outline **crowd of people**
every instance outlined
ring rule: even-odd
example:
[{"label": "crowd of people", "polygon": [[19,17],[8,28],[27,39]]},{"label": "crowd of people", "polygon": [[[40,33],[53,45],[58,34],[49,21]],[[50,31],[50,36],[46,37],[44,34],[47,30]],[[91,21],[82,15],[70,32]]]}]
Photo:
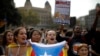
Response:
[{"label": "crowd of people", "polygon": [[68,30],[66,27],[65,29],[63,25],[61,25],[61,26],[58,30],[50,29],[48,30],[44,29],[38,30],[40,29],[35,29],[27,30],[26,27],[20,26],[22,27],[17,27],[16,29],[12,30],[6,30],[2,36],[0,38],[2,37],[2,40],[0,44],[0,55],[11,56],[33,56],[35,55],[35,51],[33,50],[31,45],[30,42],[34,42],[38,43],[49,44],[47,45],[52,44],[58,43],[64,41],[66,41],[67,42],[60,53],[59,56],[100,56],[100,43],[99,45],[100,39],[99,41],[100,37],[99,39],[100,35],[100,31],[96,30],[97,22],[100,16],[100,7],[95,10],[97,10],[96,15],[96,17],[94,21],[93,25],[92,25],[90,30],[88,30],[85,28],[81,28],[81,26],[77,25],[74,27],[72,31],[68,31]]}]

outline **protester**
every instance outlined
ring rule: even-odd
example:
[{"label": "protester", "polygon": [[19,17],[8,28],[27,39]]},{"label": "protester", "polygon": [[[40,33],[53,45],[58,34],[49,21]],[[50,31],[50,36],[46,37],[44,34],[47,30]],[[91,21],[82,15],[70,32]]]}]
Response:
[{"label": "protester", "polygon": [[65,25],[60,25],[60,26],[57,32],[57,37],[56,38],[57,42],[60,42],[65,40],[66,41],[67,41],[69,36],[67,36],[67,29],[63,26]]},{"label": "protester", "polygon": [[88,56],[89,54],[89,48],[87,44],[82,44],[84,43],[80,44],[80,46],[78,46],[77,51],[78,56]]},{"label": "protester", "polygon": [[86,28],[82,28],[81,34],[81,38],[85,44],[86,43],[88,42],[86,38],[86,34],[88,34],[88,30]]},{"label": "protester", "polygon": [[83,28],[81,34],[83,36],[85,36],[88,32],[89,31],[85,28]]},{"label": "protester", "polygon": [[7,32],[6,30],[3,36],[3,46],[5,47],[14,42],[14,38],[13,33],[11,30],[7,30]]},{"label": "protester", "polygon": [[30,38],[31,42],[35,42],[39,43],[41,39],[42,35],[40,34],[42,33],[37,30],[32,30],[30,34],[30,36],[31,40]]},{"label": "protester", "polygon": [[[30,35],[30,40],[28,41],[32,42],[41,43],[41,38],[42,36],[40,31],[38,30],[31,30]],[[33,48],[31,46],[30,50],[31,52],[31,56],[35,56],[35,52]]]},{"label": "protester", "polygon": [[[97,22],[100,15],[100,11],[99,10],[96,12],[96,17],[92,26],[91,26],[91,29],[88,32],[87,34],[84,35],[84,39],[83,39],[83,36],[81,35],[81,32],[82,31],[80,26],[75,26],[74,30],[73,29],[74,32],[70,40],[69,45],[70,48],[69,48],[69,52],[68,52],[69,56],[78,56],[74,54],[71,50],[73,50],[73,44],[75,44],[75,43],[85,43],[89,45],[91,45],[93,50],[95,50],[95,52],[91,52],[94,53],[91,55],[96,56],[99,55],[100,52],[100,49],[98,49],[100,45],[99,44],[100,41],[99,40],[100,38],[98,38],[100,36],[100,32],[98,32],[96,31]],[[84,40],[85,39],[85,40]],[[94,54],[94,55],[93,54]]]},{"label": "protester", "polygon": [[[49,44],[53,44],[57,43],[56,36],[56,31],[52,30],[49,30],[46,35],[46,38],[47,42],[45,43]],[[66,43],[65,46],[60,53],[59,56],[68,56],[67,53],[67,52],[69,48],[69,47]]]},{"label": "protester", "polygon": [[6,30],[4,33],[3,37],[2,46],[3,55],[5,55],[5,49],[9,44],[14,43],[14,38],[12,30]]},{"label": "protester", "polygon": [[19,28],[15,29],[14,34],[14,39],[15,43],[10,44],[7,48],[6,51],[6,55],[9,56],[26,56],[30,54],[31,53],[27,53],[28,49],[29,51],[28,47],[30,47],[27,41],[27,37],[26,30],[24,27],[17,27]]},{"label": "protester", "polygon": [[[90,43],[92,46],[93,51],[94,50],[93,54],[95,54],[92,56],[100,56],[100,47],[99,49],[100,45],[100,37],[99,39],[100,35],[100,31],[98,31],[96,29],[99,22],[100,16],[100,3],[97,3],[96,7],[95,11],[96,9],[96,18],[95,18],[93,26],[95,27],[91,27],[94,29],[93,32],[91,40],[91,43]],[[99,30],[100,30],[100,28],[98,29]]]},{"label": "protester", "polygon": [[78,43],[84,43],[84,42],[81,38],[81,32],[82,28],[78,25],[77,25],[73,28],[73,32],[72,37],[69,38],[69,43],[68,43],[70,48],[69,48],[68,52],[68,56],[77,56],[77,54],[74,54],[73,51],[73,45],[74,45]]}]

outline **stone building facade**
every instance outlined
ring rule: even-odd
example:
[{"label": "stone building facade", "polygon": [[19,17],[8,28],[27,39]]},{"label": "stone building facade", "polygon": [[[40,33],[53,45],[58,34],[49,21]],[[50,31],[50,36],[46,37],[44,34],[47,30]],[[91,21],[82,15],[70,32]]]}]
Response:
[{"label": "stone building facade", "polygon": [[[30,9],[32,13],[36,13],[37,18],[38,16],[39,21],[36,25],[35,27],[45,28],[46,27],[50,27],[52,24],[53,23],[51,13],[51,7],[48,1],[46,1],[45,6],[44,8],[32,7],[31,1],[30,0],[26,0],[24,7],[19,7],[18,9],[19,11],[23,11],[27,14],[29,11]],[[29,26],[33,26],[35,25],[31,22],[32,23],[25,23],[24,21],[24,25]],[[34,19],[33,17],[32,19]],[[23,20],[22,19],[22,21],[23,21]]]}]

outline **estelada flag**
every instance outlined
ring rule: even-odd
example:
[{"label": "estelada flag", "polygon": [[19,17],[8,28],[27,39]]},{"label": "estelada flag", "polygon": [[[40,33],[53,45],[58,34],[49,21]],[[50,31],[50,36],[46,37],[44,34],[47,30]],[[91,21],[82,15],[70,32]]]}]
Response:
[{"label": "estelada flag", "polygon": [[68,52],[67,54],[68,50],[69,49],[63,48],[59,55],[60,56],[68,56]]},{"label": "estelada flag", "polygon": [[[63,48],[59,55],[60,56],[68,56],[67,50],[68,51],[67,49]],[[30,55],[31,56],[35,56],[35,54],[34,50],[30,49],[32,51]],[[29,56],[28,54],[27,56]],[[29,53],[30,53],[30,52],[29,51]]]},{"label": "estelada flag", "polygon": [[64,46],[66,42],[67,41],[65,41],[58,43],[54,44],[50,44],[48,45],[37,43],[31,42],[33,50],[36,56],[59,56],[59,55],[62,50],[62,49]]},{"label": "estelada flag", "polygon": [[[9,50],[15,48],[24,47],[26,46],[19,46],[19,45],[15,43],[11,43],[11,44],[7,46],[9,48],[8,53],[9,51]],[[33,50],[31,46],[28,46],[25,54],[27,56],[31,56],[32,50]],[[10,54],[9,52],[8,55]]]}]

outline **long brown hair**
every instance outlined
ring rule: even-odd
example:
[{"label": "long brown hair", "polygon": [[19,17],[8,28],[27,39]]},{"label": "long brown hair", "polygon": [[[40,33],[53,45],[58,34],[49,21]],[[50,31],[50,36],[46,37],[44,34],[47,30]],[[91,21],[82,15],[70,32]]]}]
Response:
[{"label": "long brown hair", "polygon": [[7,36],[8,32],[14,33],[13,32],[12,30],[6,30],[3,35],[3,42],[2,43],[3,47],[6,47],[7,43]]},{"label": "long brown hair", "polygon": [[20,30],[23,29],[27,29],[24,27],[19,27],[15,29],[14,32],[14,40],[16,44],[17,42],[16,37],[17,37]]}]

